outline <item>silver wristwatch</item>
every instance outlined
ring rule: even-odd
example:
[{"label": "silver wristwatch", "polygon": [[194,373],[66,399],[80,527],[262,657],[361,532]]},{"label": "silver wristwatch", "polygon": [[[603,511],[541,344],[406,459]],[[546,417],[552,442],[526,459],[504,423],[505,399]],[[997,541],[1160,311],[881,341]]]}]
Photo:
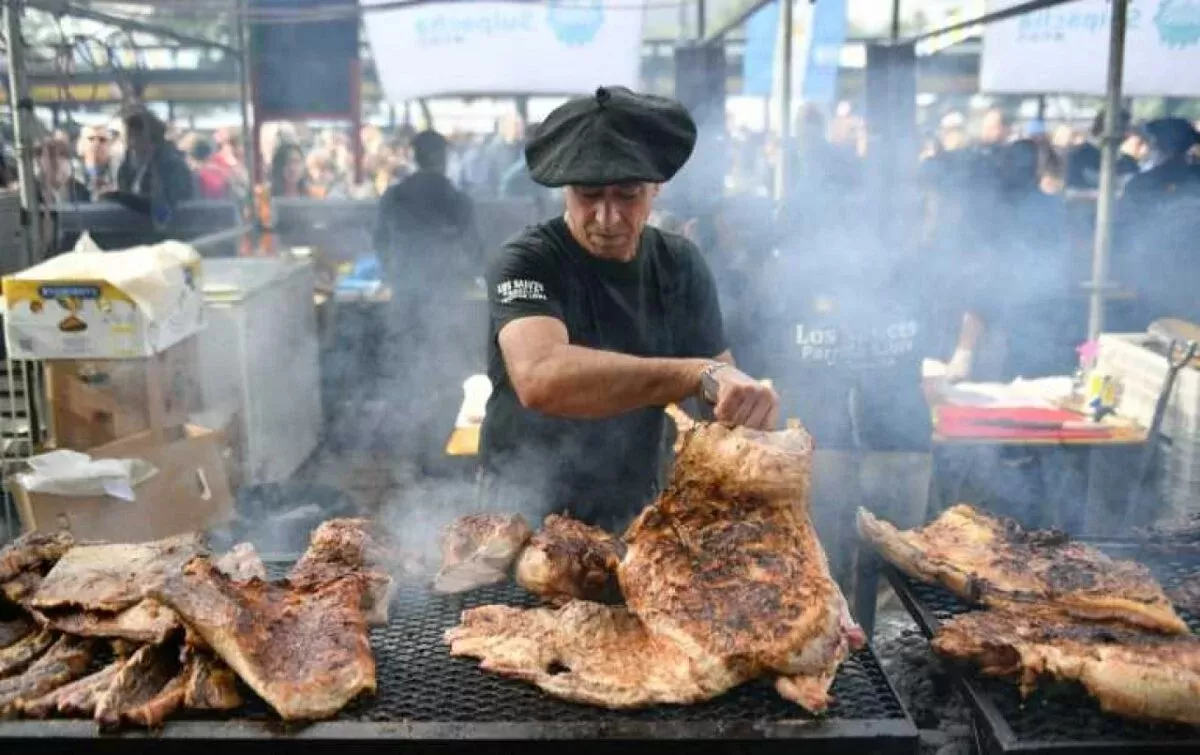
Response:
[{"label": "silver wristwatch", "polygon": [[716,377],[716,373],[730,365],[724,362],[714,361],[707,366],[702,372],[700,378],[700,394],[703,399],[709,403],[715,405],[718,399],[719,387]]}]

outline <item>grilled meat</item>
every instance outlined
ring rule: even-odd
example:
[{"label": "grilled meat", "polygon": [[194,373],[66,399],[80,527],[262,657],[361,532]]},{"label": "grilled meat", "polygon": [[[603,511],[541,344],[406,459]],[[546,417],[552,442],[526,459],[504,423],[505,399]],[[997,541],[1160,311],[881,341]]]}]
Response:
[{"label": "grilled meat", "polygon": [[25,701],[33,700],[83,675],[94,656],[96,646],[90,641],[81,641],[74,638],[61,637],[49,650],[30,665],[21,675],[0,680],[0,719],[16,716]]},{"label": "grilled meat", "polygon": [[1163,634],[1117,622],[1098,622],[1075,619],[1056,610],[1043,607],[1020,606],[1020,611],[990,610],[961,615],[942,625],[932,645],[942,655],[978,664],[986,675],[1018,677],[1023,695],[1031,691],[1039,675],[1080,682],[1105,711],[1130,718],[1200,725],[1200,640],[1192,636]]},{"label": "grilled meat", "polygon": [[552,514],[546,517],[541,531],[534,535],[517,559],[515,574],[516,581],[526,589],[551,603],[560,605],[574,598],[586,600],[599,600],[613,579],[620,558],[617,538],[602,530],[566,516]]},{"label": "grilled meat", "polygon": [[216,567],[232,579],[239,581],[247,581],[253,578],[265,580],[267,576],[265,566],[252,543],[241,543],[236,545],[229,551],[215,560]]},{"label": "grilled meat", "polygon": [[480,658],[486,671],[532,683],[548,693],[567,700],[612,708],[638,707],[660,703],[691,703],[707,699],[724,690],[706,688],[704,678],[694,675],[688,658],[675,642],[655,637],[624,606],[610,606],[584,601],[572,601],[561,608],[520,609],[495,604],[465,611],[460,625],[445,632],[451,655]]},{"label": "grilled meat", "polygon": [[1026,530],[1011,520],[992,517],[962,503],[944,511],[935,521],[920,529],[901,531],[861,509],[858,516],[859,533],[889,561],[916,579],[942,584],[964,600],[1021,611],[1026,604],[1048,604],[1079,618],[1113,620],[1170,633],[1187,633],[1188,628],[1175,612],[1163,590],[1144,566],[1128,561],[1114,560],[1088,545],[1072,542],[1062,533]]},{"label": "grilled meat", "polygon": [[48,628],[73,635],[102,638],[122,639],[141,644],[161,644],[182,626],[176,614],[156,600],[146,599],[122,611],[115,613],[69,609],[65,610],[50,610],[38,613]]},{"label": "grilled meat", "polygon": [[389,574],[374,567],[389,565],[390,554],[373,533],[370,521],[362,518],[341,518],[326,521],[313,530],[309,547],[288,575],[288,582],[302,589],[313,588],[348,575],[359,575],[365,579],[368,588],[364,593],[363,607],[369,624],[375,626],[387,625],[388,609],[393,582]]},{"label": "grilled meat", "polygon": [[849,620],[842,595],[829,574],[826,557],[807,513],[812,446],[810,437],[801,430],[765,433],[701,423],[685,433],[672,481],[662,495],[636,519],[624,536],[629,548],[619,568],[620,583],[628,605],[656,636],[670,639],[687,653],[695,671],[713,689],[723,691],[762,674],[778,675],[777,692],[811,711],[822,711],[827,705],[827,692],[842,661],[862,638]]},{"label": "grilled meat", "polygon": [[[117,672],[106,692],[98,698],[94,718],[104,727],[114,727],[126,722],[149,727],[156,726],[163,718],[182,704],[183,690],[182,680],[178,680],[179,664],[175,653],[163,647],[145,646],[135,653]],[[165,692],[168,697],[164,700],[161,694]],[[168,684],[178,681],[173,687]]]},{"label": "grilled meat", "polygon": [[[761,433],[699,423],[686,433],[670,486],[631,526],[625,536],[629,548],[618,570],[629,609],[573,600],[559,611],[488,606],[464,613],[463,623],[445,634],[453,654],[482,658],[482,668],[529,681],[554,695],[599,705],[625,707],[667,702],[693,702],[709,699],[759,675],[776,674],[779,693],[815,712],[826,708],[828,688],[842,659],[864,638],[852,625],[842,596],[829,575],[824,553],[806,516],[812,443],[805,432]],[[556,665],[568,671],[554,674]]]},{"label": "grilled meat", "polygon": [[32,634],[37,629],[37,625],[29,616],[21,615],[9,620],[0,620],[0,651],[8,647]]},{"label": "grilled meat", "polygon": [[190,534],[147,543],[84,545],[72,549],[52,568],[30,604],[37,609],[64,609],[70,607],[114,613],[130,608],[147,596],[148,590],[170,575],[177,574],[190,559],[205,552],[201,536]]},{"label": "grilled meat", "polygon": [[43,580],[42,575],[35,571],[27,571],[0,585],[0,596],[12,603],[25,606],[29,600],[38,590]]},{"label": "grilled meat", "polygon": [[21,537],[0,550],[0,583],[11,581],[24,572],[29,571],[44,572],[75,545],[74,538],[67,532],[48,533],[32,532]]},{"label": "grilled meat", "polygon": [[318,719],[332,716],[360,693],[375,690],[375,665],[367,634],[367,625],[362,606],[369,579],[353,573],[328,582],[301,586],[288,583],[234,582],[219,572],[206,558],[197,558],[181,574],[155,589],[155,597],[169,605],[206,644],[286,720]]},{"label": "grilled meat", "polygon": [[23,715],[35,718],[46,718],[56,713],[68,717],[93,717],[98,700],[106,694],[120,670],[124,667],[126,660],[117,660],[99,671],[53,690],[41,697],[23,702],[19,707]]},{"label": "grilled meat", "polygon": [[1200,616],[1200,575],[1195,575],[1181,581],[1168,591],[1168,595],[1175,605],[1195,615]]},{"label": "grilled meat", "polygon": [[483,514],[464,515],[451,523],[443,533],[441,541],[442,566],[434,581],[434,590],[444,593],[458,593],[504,580],[512,563],[533,534],[526,520],[521,515]]},{"label": "grilled meat", "polygon": [[0,649],[0,680],[20,673],[46,651],[54,642],[53,635],[45,630],[29,635],[4,649]]},{"label": "grilled meat", "polygon": [[189,652],[183,675],[184,681],[184,707],[193,710],[233,710],[243,705],[243,699],[238,689],[236,675],[224,663],[206,652],[193,650]]}]

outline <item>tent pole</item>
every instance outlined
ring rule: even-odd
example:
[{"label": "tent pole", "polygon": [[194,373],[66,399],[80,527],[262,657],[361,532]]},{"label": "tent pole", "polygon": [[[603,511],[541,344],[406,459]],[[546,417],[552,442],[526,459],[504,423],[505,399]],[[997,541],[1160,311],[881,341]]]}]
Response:
[{"label": "tent pole", "polygon": [[1088,340],[1095,340],[1104,328],[1105,304],[1110,284],[1108,280],[1109,261],[1111,254],[1113,221],[1116,202],[1116,162],[1122,136],[1118,133],[1122,104],[1122,89],[1128,0],[1111,0],[1112,16],[1110,30],[1105,115],[1098,202],[1090,287],[1088,329]]},{"label": "tent pole", "polygon": [[20,18],[23,7],[21,0],[6,0],[4,7],[5,35],[8,42],[7,51],[9,104],[11,109],[22,207],[25,213],[22,221],[25,226],[27,252],[22,267],[28,267],[41,261],[45,251],[42,238],[42,219],[34,168],[34,146],[37,123],[34,113],[34,105],[27,88],[25,61],[25,49],[20,31]]},{"label": "tent pole", "polygon": [[782,51],[781,92],[781,109],[779,163],[776,173],[776,200],[782,204],[786,196],[790,177],[790,161],[792,150],[792,99],[793,77],[793,0],[781,0]]}]

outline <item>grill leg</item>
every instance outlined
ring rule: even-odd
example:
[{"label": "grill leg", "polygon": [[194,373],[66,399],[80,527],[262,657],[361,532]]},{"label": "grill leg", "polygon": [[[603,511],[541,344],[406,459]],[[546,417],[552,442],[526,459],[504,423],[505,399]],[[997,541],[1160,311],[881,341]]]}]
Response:
[{"label": "grill leg", "polygon": [[880,571],[880,562],[878,557],[869,547],[860,549],[856,572],[854,602],[854,616],[864,632],[869,643],[873,640],[878,596],[878,583]]}]

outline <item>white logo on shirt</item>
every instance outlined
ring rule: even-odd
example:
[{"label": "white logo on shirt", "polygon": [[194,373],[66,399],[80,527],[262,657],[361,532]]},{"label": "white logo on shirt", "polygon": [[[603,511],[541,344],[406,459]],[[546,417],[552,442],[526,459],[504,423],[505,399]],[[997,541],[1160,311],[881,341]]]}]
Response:
[{"label": "white logo on shirt", "polygon": [[508,304],[518,301],[547,301],[547,296],[543,284],[537,281],[520,279],[501,282],[497,287],[497,294],[501,304]]}]

